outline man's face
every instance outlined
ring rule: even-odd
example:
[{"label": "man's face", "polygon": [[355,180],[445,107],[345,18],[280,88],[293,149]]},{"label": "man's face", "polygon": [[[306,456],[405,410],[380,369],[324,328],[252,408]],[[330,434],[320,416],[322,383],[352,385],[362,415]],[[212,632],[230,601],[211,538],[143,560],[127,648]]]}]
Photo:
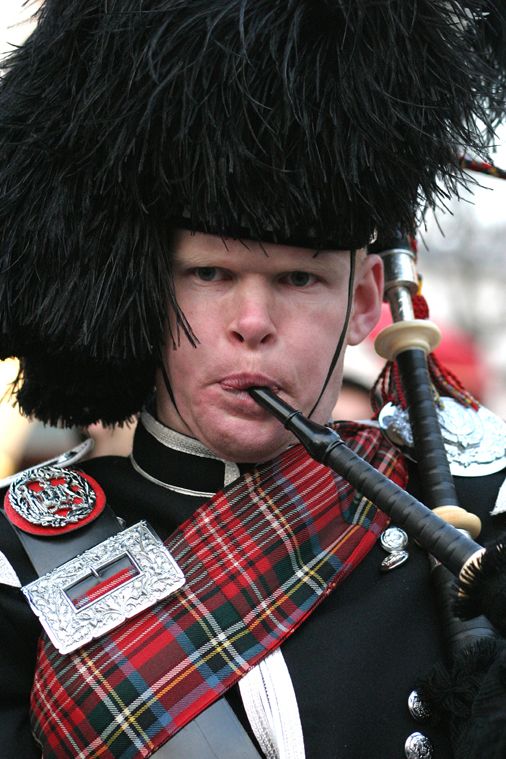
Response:
[{"label": "man's face", "polygon": [[[316,254],[307,248],[239,241],[204,234],[181,231],[175,239],[174,274],[176,297],[198,340],[196,349],[184,337],[176,348],[167,340],[165,363],[177,406],[172,405],[162,380],[158,376],[157,407],[160,420],[176,430],[198,439],[221,458],[238,462],[258,462],[270,459],[286,448],[294,440],[284,427],[248,395],[247,388],[253,386],[269,386],[288,402],[308,415],[324,383],[345,320],[350,256],[347,252],[326,251]],[[380,260],[358,252],[354,307],[348,331],[348,343],[355,343],[364,338],[378,318],[382,280]],[[316,421],[327,422],[337,397],[341,379],[340,360],[313,416]]]}]

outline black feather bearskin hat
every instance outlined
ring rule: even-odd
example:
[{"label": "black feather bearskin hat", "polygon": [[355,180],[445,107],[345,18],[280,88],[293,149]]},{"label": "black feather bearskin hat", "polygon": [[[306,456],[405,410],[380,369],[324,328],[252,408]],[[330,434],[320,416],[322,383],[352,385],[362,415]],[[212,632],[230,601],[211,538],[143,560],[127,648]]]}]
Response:
[{"label": "black feather bearskin hat", "polygon": [[354,248],[366,245],[375,229],[412,231],[420,210],[457,190],[461,180],[458,158],[465,148],[483,156],[486,144],[478,126],[501,108],[502,81],[497,7],[478,0],[45,0],[33,35],[6,62],[0,89],[0,357],[19,356],[22,369],[17,390],[19,404],[26,413],[52,423],[85,425],[98,420],[113,425],[137,412],[152,389],[170,307],[176,310],[180,327],[191,340],[191,328],[178,310],[171,283],[171,238],[176,226],[228,236],[329,248]]}]

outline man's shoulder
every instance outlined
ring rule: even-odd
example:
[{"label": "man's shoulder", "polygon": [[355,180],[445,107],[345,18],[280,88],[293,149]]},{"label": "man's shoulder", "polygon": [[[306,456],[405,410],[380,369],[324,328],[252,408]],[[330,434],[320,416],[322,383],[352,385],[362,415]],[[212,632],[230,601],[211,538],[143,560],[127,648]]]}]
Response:
[{"label": "man's shoulder", "polygon": [[459,476],[454,478],[459,502],[461,506],[478,515],[482,521],[483,528],[479,538],[480,543],[484,543],[497,537],[497,533],[506,531],[506,467],[498,471],[479,476]]},{"label": "man's shoulder", "polygon": [[379,447],[384,450],[399,450],[388,439],[375,420],[362,420],[358,421],[348,420],[335,420],[329,426],[336,431],[348,446],[354,449],[359,453],[361,448],[369,448],[370,446]]},{"label": "man's shoulder", "polygon": [[108,483],[115,482],[121,478],[128,478],[134,475],[134,471],[129,458],[124,456],[112,455],[92,458],[84,460],[74,467],[78,469],[94,478],[102,487],[106,487]]},{"label": "man's shoulder", "polygon": [[[4,508],[5,498],[14,480],[51,463],[44,462],[37,466],[13,474],[0,490],[0,584],[15,586],[31,581],[33,577],[33,570],[16,532],[11,525]],[[107,494],[112,482],[120,480],[126,484],[131,470],[127,457],[109,456],[91,459],[73,458],[70,465],[62,468],[85,473],[93,478]],[[50,539],[48,539],[48,548],[50,551]]]},{"label": "man's shoulder", "polygon": [[408,470],[404,455],[401,450],[392,443],[374,420],[366,420],[362,421],[334,421],[331,426],[340,436],[347,446],[381,473],[404,488],[408,480]]},{"label": "man's shoulder", "polygon": [[16,535],[2,509],[0,512],[0,585],[5,585],[13,587],[19,587],[31,578],[33,571],[19,540]]},{"label": "man's shoulder", "polygon": [[[479,516],[483,526],[480,542],[496,539],[498,532],[506,531],[506,470],[503,459],[497,458],[497,471],[491,471],[491,464],[481,467],[477,464],[464,473],[463,467],[458,468],[459,473],[453,476],[459,505]],[[345,421],[335,421],[332,426],[350,447],[362,454],[370,446],[377,446],[377,456],[379,460],[392,457],[400,457],[397,466],[404,466],[408,474],[406,487],[412,495],[425,503],[424,486],[421,480],[412,449],[401,448],[396,445],[386,436],[385,432],[375,420],[364,420],[359,422]]]}]

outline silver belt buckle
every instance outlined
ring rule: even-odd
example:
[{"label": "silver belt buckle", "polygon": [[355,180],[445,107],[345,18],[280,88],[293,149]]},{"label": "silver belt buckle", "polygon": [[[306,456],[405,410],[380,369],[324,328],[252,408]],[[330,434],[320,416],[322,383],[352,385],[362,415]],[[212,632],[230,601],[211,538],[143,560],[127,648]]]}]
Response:
[{"label": "silver belt buckle", "polygon": [[151,530],[145,522],[139,522],[91,548],[22,588],[30,605],[56,649],[63,654],[69,653],[112,630],[130,618],[179,590],[185,583],[183,572],[162,542]]}]

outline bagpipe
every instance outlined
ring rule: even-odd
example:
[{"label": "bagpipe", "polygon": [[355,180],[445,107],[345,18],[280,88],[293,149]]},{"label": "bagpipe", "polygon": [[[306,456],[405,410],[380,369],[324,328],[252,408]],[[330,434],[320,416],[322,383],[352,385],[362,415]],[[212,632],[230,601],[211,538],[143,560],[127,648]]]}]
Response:
[{"label": "bagpipe", "polygon": [[[375,387],[397,386],[397,396],[401,395],[408,414],[413,446],[423,493],[423,503],[386,478],[349,449],[335,431],[306,418],[267,388],[250,389],[254,399],[282,422],[299,440],[313,458],[334,470],[391,517],[393,524],[405,530],[429,555],[431,574],[439,607],[447,658],[445,665],[438,665],[420,682],[419,691],[436,715],[449,721],[452,740],[456,757],[506,757],[506,570],[506,537],[485,548],[477,542],[481,527],[480,518],[460,507],[437,412],[442,396],[448,388],[464,407],[476,409],[479,405],[452,374],[446,371],[432,354],[442,338],[438,327],[427,318],[428,312],[418,294],[419,280],[416,268],[416,246],[410,238],[399,235],[391,239],[376,241],[372,250],[383,258],[385,274],[384,298],[389,304],[393,323],[381,331],[375,341],[376,352],[388,362]],[[462,158],[462,167],[506,179],[506,172],[490,164]]]}]

